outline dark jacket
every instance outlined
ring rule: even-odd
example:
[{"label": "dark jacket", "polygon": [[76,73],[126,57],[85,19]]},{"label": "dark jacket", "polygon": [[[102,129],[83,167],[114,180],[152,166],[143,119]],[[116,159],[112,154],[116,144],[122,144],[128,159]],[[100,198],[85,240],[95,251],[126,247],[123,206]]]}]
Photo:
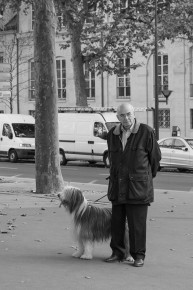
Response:
[{"label": "dark jacket", "polygon": [[114,204],[119,203],[142,204],[148,204],[154,201],[153,179],[156,175],[159,166],[159,162],[161,158],[161,154],[158,143],[157,143],[153,129],[147,125],[138,123],[136,122],[131,134],[128,139],[124,152],[122,148],[121,137],[122,134],[121,125],[118,125],[110,130],[107,136],[107,140],[110,165],[110,172],[108,192],[108,197]]}]

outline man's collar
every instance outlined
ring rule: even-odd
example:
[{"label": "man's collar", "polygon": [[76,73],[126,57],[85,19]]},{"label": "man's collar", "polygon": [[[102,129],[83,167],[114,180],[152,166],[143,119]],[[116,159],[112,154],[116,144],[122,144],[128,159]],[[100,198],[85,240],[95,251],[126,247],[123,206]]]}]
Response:
[{"label": "man's collar", "polygon": [[[122,125],[120,124],[118,124],[115,128],[113,132],[113,134],[117,135],[121,135],[122,129],[121,130]],[[135,121],[133,125],[132,132],[134,134],[136,134],[138,131],[140,124],[140,122],[139,124],[135,118]]]},{"label": "man's collar", "polygon": [[134,121],[130,128],[129,129],[125,129],[123,125],[121,125],[121,128],[122,132],[126,132],[124,133],[131,132],[131,134],[135,125],[135,121],[136,123],[135,119]]}]

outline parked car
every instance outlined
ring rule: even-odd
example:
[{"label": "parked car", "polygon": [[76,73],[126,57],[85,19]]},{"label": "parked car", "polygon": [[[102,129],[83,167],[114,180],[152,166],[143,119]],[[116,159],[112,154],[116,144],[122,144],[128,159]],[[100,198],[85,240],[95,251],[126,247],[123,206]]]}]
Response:
[{"label": "parked car", "polygon": [[160,162],[160,169],[164,167],[171,168],[176,168],[181,172],[188,170],[193,170],[193,138],[172,137],[166,137],[168,138],[163,138],[158,141],[158,143],[160,147],[162,155],[162,158]]}]

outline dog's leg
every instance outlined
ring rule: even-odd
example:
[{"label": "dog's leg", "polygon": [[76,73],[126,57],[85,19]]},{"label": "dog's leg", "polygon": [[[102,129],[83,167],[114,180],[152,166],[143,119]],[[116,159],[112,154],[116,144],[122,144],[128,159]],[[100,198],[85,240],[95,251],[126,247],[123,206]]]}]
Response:
[{"label": "dog's leg", "polygon": [[80,258],[84,252],[84,246],[82,241],[80,240],[78,240],[78,250],[77,248],[76,252],[75,252],[71,255],[76,258]]},{"label": "dog's leg", "polygon": [[82,259],[91,260],[93,257],[93,250],[94,246],[92,242],[88,241],[85,241],[84,244],[84,251],[83,256],[82,254],[80,258]]},{"label": "dog's leg", "polygon": [[131,262],[131,263],[135,261],[134,260],[132,256],[130,254],[130,250],[129,235],[129,230],[128,225],[126,222],[125,231],[125,235],[124,239],[125,247],[126,252],[125,250],[125,255],[126,261]]}]

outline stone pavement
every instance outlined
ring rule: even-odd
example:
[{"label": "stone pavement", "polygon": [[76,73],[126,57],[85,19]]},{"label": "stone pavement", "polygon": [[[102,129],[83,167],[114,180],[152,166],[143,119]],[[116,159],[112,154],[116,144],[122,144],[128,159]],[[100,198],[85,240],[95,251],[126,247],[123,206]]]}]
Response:
[{"label": "stone pavement", "polygon": [[[136,290],[191,290],[193,285],[193,192],[180,192],[155,190],[155,201],[149,209],[147,227],[147,254],[144,267],[136,268],[126,262],[111,264],[104,263],[103,260],[111,254],[109,243],[96,244],[94,252],[94,258],[90,262],[70,257],[76,246],[72,236],[70,218],[63,208],[59,208],[59,200],[54,196],[34,194],[35,186],[35,179],[7,178],[0,176],[0,290],[16,290],[20,289],[29,290],[43,289],[48,290],[96,290],[100,289],[121,290],[131,289]],[[106,194],[107,185],[83,184],[73,183],[83,191],[87,199],[94,201]],[[110,205],[105,197],[99,206]]]}]

